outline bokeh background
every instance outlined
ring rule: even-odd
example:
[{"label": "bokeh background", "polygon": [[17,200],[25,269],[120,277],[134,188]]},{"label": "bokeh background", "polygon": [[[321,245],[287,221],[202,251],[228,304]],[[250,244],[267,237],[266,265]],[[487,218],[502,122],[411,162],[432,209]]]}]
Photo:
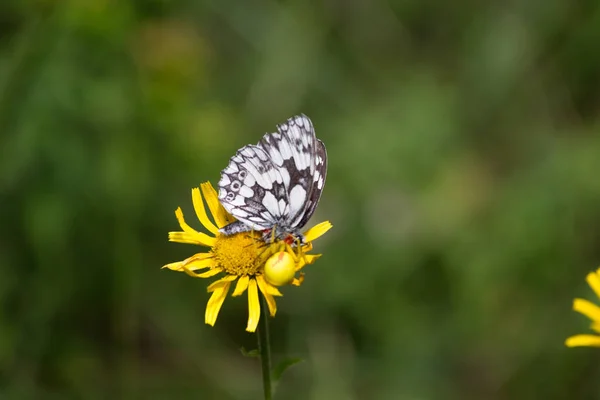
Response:
[{"label": "bokeh background", "polygon": [[246,333],[247,297],[227,299],[214,329],[203,324],[207,283],[159,267],[192,255],[198,248],[167,242],[167,232],[179,229],[173,213],[179,205],[197,229],[189,190],[204,181],[218,182],[220,171],[239,147],[254,142],[288,117],[301,112],[310,116],[329,153],[329,173],[324,195],[311,225],[328,218],[335,228],[316,244],[323,257],[308,269],[303,287],[285,287],[276,318],[271,321],[274,356],[305,358],[282,377],[276,399],[600,399],[600,351],[592,348],[566,349],[564,338],[588,330],[589,321],[571,310],[573,297],[595,298],[585,283],[585,275],[600,265],[600,10],[598,1],[526,0],[503,2],[366,1],[94,0],[2,0],[0,12],[0,399],[255,399],[261,397],[260,365],[238,350],[256,348],[256,336]]}]

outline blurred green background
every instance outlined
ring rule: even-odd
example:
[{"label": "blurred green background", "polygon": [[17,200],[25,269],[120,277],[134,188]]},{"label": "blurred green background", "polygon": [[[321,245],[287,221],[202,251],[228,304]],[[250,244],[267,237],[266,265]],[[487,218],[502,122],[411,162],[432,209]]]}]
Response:
[{"label": "blurred green background", "polygon": [[286,287],[271,325],[275,361],[289,354],[306,360],[288,371],[278,387],[277,399],[600,399],[600,351],[592,348],[567,349],[563,343],[567,336],[588,331],[589,320],[571,311],[573,297],[594,298],[584,276],[600,265],[600,7],[599,1],[517,0],[511,2],[355,1],[79,0],[3,0],[0,4],[0,385],[0,399],[257,399],[262,393],[259,362],[241,355],[239,347],[255,348],[256,336],[246,333],[247,299],[227,297],[215,328],[204,325],[207,281],[159,269],[162,265],[191,256],[199,248],[167,242],[167,231],[179,230],[173,211],[181,205],[189,223],[197,228],[189,190],[207,179],[216,184],[221,170],[239,147],[256,142],[276,124],[301,111],[310,116],[329,153],[329,174],[322,201],[310,225],[328,218],[335,228],[315,244],[324,257],[308,268],[303,287]]}]

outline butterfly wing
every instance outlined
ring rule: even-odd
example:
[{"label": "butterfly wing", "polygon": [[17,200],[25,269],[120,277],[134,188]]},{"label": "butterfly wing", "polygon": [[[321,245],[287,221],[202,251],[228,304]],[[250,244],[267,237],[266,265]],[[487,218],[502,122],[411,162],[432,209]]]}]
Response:
[{"label": "butterfly wing", "polygon": [[323,142],[317,138],[316,142],[314,159],[315,165],[315,171],[312,177],[312,184],[310,194],[304,211],[299,220],[295,225],[297,229],[300,229],[306,225],[312,216],[320,200],[321,194],[322,194],[326,178],[327,170],[327,156],[326,149]]},{"label": "butterfly wing", "polygon": [[249,145],[242,148],[232,157],[228,166],[222,171],[219,183],[219,199],[227,211],[239,220],[221,229],[222,233],[229,234],[251,230],[265,230],[277,225],[284,231],[293,232],[303,227],[312,216],[320,199],[325,181],[327,169],[327,156],[324,144],[316,138],[312,122],[304,115],[298,115],[277,126],[277,132],[265,134],[257,145]]},{"label": "butterfly wing", "polygon": [[[271,229],[288,211],[288,198],[282,175],[267,153],[263,148],[253,145],[249,145],[240,149],[231,159],[228,165],[221,173],[221,178],[218,184],[219,190],[219,200],[226,210],[250,229],[259,230]],[[225,226],[223,233],[231,233],[231,229],[227,230]]]},{"label": "butterfly wing", "polygon": [[300,115],[290,118],[282,124],[277,125],[277,133],[267,133],[258,144],[268,153],[271,160],[280,172],[287,192],[289,203],[289,209],[281,225],[290,228],[302,228],[299,222],[304,220],[307,209],[307,205],[310,200],[316,166],[315,159],[317,141],[312,123],[306,115]]}]

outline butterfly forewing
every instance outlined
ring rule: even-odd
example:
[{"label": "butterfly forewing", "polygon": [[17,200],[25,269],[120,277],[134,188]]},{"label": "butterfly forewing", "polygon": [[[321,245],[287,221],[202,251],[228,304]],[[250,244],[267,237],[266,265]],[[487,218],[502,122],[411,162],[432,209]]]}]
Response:
[{"label": "butterfly forewing", "polygon": [[226,210],[236,218],[256,230],[262,230],[269,229],[285,215],[288,202],[287,195],[280,172],[271,161],[269,156],[262,148],[252,145],[248,145],[239,150],[235,156],[231,158],[229,165],[222,172],[219,184],[219,199]]}]

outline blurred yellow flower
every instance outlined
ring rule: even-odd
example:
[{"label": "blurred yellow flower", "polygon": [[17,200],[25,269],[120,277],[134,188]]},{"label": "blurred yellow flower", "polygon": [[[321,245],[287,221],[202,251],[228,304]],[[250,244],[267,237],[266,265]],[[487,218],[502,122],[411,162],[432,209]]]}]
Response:
[{"label": "blurred yellow flower", "polygon": [[[194,230],[185,221],[180,207],[175,212],[182,231],[178,232],[169,232],[169,241],[192,244],[208,247],[208,252],[198,253],[182,261],[168,264],[162,267],[182,272],[196,278],[208,278],[224,273],[222,277],[208,286],[208,292],[212,292],[206,308],[205,323],[214,326],[219,312],[232,284],[237,280],[232,296],[238,296],[248,291],[249,316],[246,330],[252,333],[256,330],[260,316],[259,289],[266,300],[271,316],[275,316],[277,308],[274,296],[283,296],[274,284],[289,283],[298,286],[303,282],[303,272],[295,276],[306,264],[312,264],[320,255],[305,254],[312,249],[312,242],[330,229],[332,225],[327,221],[319,224],[305,232],[305,244],[294,248],[282,241],[267,243],[263,240],[261,232],[246,232],[227,236],[219,233],[219,229],[236,220],[223,207],[218,200],[217,193],[210,183],[201,183],[200,188],[192,188],[192,199],[196,214],[201,223],[213,236]],[[281,267],[271,277],[264,267],[266,263],[270,265],[276,263],[270,258],[277,258]],[[279,275],[281,269],[293,269],[292,280],[283,281]],[[214,223],[209,218],[204,207],[203,198],[208,206]]]},{"label": "blurred yellow flower", "polygon": [[[572,336],[566,339],[565,345],[569,347],[588,346],[600,347],[600,307],[584,299],[578,298],[574,300],[573,307],[574,310],[586,316],[592,320],[591,329],[599,334],[582,334]],[[600,268],[597,271],[589,273],[586,278],[587,282],[600,299]]]}]

